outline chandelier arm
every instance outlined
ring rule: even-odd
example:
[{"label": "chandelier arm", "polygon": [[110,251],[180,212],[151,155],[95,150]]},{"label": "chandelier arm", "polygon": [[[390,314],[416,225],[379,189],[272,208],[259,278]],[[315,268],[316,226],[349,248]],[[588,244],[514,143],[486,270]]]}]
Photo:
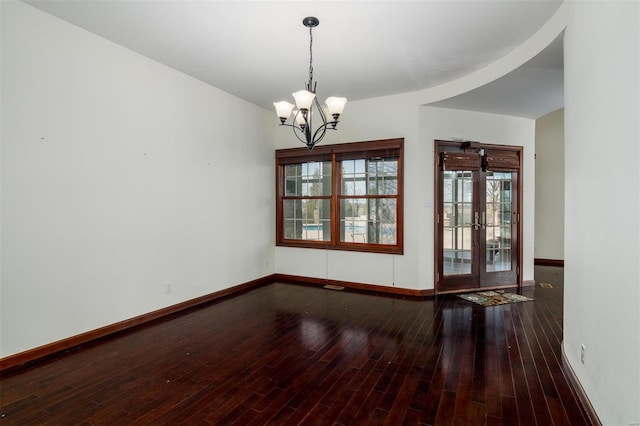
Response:
[{"label": "chandelier arm", "polygon": [[307,145],[307,141],[298,134],[299,133],[303,135],[305,134],[303,130],[298,126],[294,124],[282,123],[278,126],[290,127],[298,140],[306,145]]},{"label": "chandelier arm", "polygon": [[328,123],[325,123],[317,128],[314,133],[313,136],[313,143],[315,144],[321,141],[324,137],[328,128]]},{"label": "chandelier arm", "polygon": [[[313,141],[314,139],[314,145],[321,141],[324,137],[326,135],[326,131],[329,130],[337,130],[337,128],[331,127],[333,123],[329,122],[319,127],[314,134]],[[317,136],[321,130],[322,132],[318,138]]]},{"label": "chandelier arm", "polygon": [[293,128],[293,132],[297,139],[301,142],[306,145],[307,143],[306,138],[299,136],[301,135],[305,135],[305,132],[298,126],[290,126]]},{"label": "chandelier arm", "polygon": [[[279,126],[290,127],[298,140],[309,147],[310,143],[312,146],[320,142],[324,137],[326,133],[326,130],[337,130],[336,128],[330,127],[332,124],[332,122],[328,122],[317,129],[314,133],[313,138],[310,137],[308,142],[306,139],[306,132],[302,130],[299,126],[287,123],[279,124]],[[322,130],[322,132],[319,136],[319,134]]]},{"label": "chandelier arm", "polygon": [[314,138],[313,145],[314,146],[318,143],[323,140],[323,139],[326,134],[326,127],[322,132],[319,137],[318,135],[317,137],[318,132],[321,131],[323,126],[322,126],[318,128],[314,134]]},{"label": "chandelier arm", "polygon": [[315,144],[322,140],[330,123],[327,120],[327,116],[326,116],[322,107],[319,102],[317,96],[314,100],[322,123],[315,131],[313,137],[313,144]]}]

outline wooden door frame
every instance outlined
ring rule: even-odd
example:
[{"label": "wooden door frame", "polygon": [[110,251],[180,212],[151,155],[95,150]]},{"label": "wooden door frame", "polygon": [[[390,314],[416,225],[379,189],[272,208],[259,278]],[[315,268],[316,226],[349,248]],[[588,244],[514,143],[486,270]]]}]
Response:
[{"label": "wooden door frame", "polygon": [[[523,285],[523,219],[523,166],[524,150],[523,146],[491,144],[482,143],[475,141],[453,141],[435,139],[434,144],[434,215],[433,219],[434,229],[434,294],[460,293],[477,290],[491,290],[516,287],[520,291]],[[442,251],[439,244],[442,239],[442,227],[438,220],[442,205],[442,189],[440,183],[440,156],[441,148],[449,146],[462,149],[464,151],[477,151],[481,149],[496,151],[500,150],[518,153],[519,161],[519,167],[517,173],[517,181],[516,185],[517,197],[515,205],[517,221],[516,226],[516,235],[512,236],[513,242],[517,247],[516,252],[517,260],[516,281],[515,285],[502,285],[469,289],[451,290],[439,290],[439,285],[442,273]]]}]

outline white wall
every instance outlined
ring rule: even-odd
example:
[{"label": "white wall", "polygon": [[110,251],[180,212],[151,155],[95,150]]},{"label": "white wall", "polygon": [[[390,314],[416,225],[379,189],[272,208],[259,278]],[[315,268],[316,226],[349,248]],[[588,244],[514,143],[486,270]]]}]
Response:
[{"label": "white wall", "polygon": [[[640,195],[640,131],[639,127],[640,71],[640,2],[572,2],[571,18],[567,27],[564,43],[565,61],[565,246],[564,352],[604,425],[631,425],[640,422]],[[580,359],[580,344],[586,348],[584,365]]]},{"label": "white wall", "polygon": [[[264,129],[272,129],[272,113],[248,103],[19,2],[3,1],[2,6],[2,170],[1,356],[6,356],[273,273],[274,210],[273,205],[273,139]],[[166,283],[171,281],[172,292],[166,295]],[[235,125],[242,116],[243,126]]]},{"label": "white wall", "polygon": [[[565,28],[569,8],[564,3],[549,21],[527,41],[504,57],[486,67],[457,80],[432,88],[406,94],[349,102],[341,119],[340,130],[321,143],[340,143],[401,137],[405,137],[405,215],[404,256],[276,247],[276,271],[281,273],[422,290],[434,288],[433,205],[433,139],[449,139],[455,136],[487,143],[523,146],[525,155],[523,167],[524,190],[523,233],[523,281],[533,281],[535,174],[534,156],[535,148],[535,121],[521,118],[435,108],[422,106],[477,88],[502,76],[528,61],[552,42]],[[290,133],[283,130],[277,134],[276,148],[287,148],[301,146]]]},{"label": "white wall", "polygon": [[404,218],[405,222],[404,255],[394,255],[330,251],[277,247],[276,252],[277,271],[282,273],[422,290],[434,288],[433,199],[434,177],[434,139],[449,139],[459,137],[491,144],[518,145],[524,147],[523,179],[524,189],[524,209],[522,213],[524,240],[523,280],[533,280],[534,202],[535,173],[533,160],[535,136],[535,121],[530,119],[414,105],[411,94],[393,96],[353,102],[349,104],[339,131],[340,142],[405,137],[405,195]]},{"label": "white wall", "polygon": [[[2,357],[173,304],[272,273],[277,272],[418,289],[433,289],[433,139],[459,136],[488,143],[525,145],[524,280],[533,279],[533,120],[420,106],[462,93],[504,75],[542,50],[563,29],[567,10],[564,6],[535,36],[500,61],[459,80],[430,90],[348,103],[340,131],[329,135],[323,144],[400,137],[405,137],[405,252],[403,256],[274,247],[273,148],[300,146],[287,129],[278,128],[272,114],[18,2],[6,1],[2,3],[2,201],[1,344]],[[165,295],[167,281],[172,282],[173,292]],[[235,125],[242,116],[243,126]]]},{"label": "white wall", "polygon": [[[425,189],[429,188],[432,193],[434,184],[433,159],[434,152],[433,139],[451,140],[453,137],[490,144],[523,146],[523,160],[522,164],[523,208],[521,215],[523,231],[523,253],[522,276],[524,281],[532,281],[534,277],[533,261],[534,233],[534,216],[535,172],[534,155],[535,133],[535,121],[530,119],[492,114],[427,107],[423,108],[421,140],[428,146],[431,163],[422,170],[428,174],[428,185]],[[433,264],[433,229],[428,235],[430,239],[427,244],[431,244],[429,250],[430,260]]]},{"label": "white wall", "polygon": [[535,193],[535,258],[564,260],[564,109],[560,109],[536,119],[536,139],[535,148],[536,152],[535,167],[536,172]]},{"label": "white wall", "polygon": [[[404,256],[340,251],[276,247],[276,270],[280,273],[332,279],[405,288],[420,289],[422,284],[417,279],[418,263],[417,235],[413,230],[421,226],[417,215],[409,212],[416,212],[420,207],[420,200],[414,196],[419,190],[422,184],[411,179],[421,166],[419,159],[414,156],[418,138],[418,106],[408,101],[404,95],[348,103],[338,131],[330,135],[322,144],[352,142],[403,137],[405,138],[405,198],[404,203],[405,215]],[[278,140],[277,148],[285,148],[303,146],[286,130]]]}]

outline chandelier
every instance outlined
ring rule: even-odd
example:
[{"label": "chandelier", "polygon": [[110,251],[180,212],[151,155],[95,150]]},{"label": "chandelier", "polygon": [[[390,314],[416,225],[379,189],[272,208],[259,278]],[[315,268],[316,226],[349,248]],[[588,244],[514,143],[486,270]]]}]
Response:
[{"label": "chandelier", "polygon": [[[316,96],[316,90],[317,82],[313,82],[313,53],[312,46],[313,42],[312,29],[320,24],[316,17],[307,17],[302,21],[304,26],[309,28],[310,41],[309,46],[310,55],[309,68],[309,80],[306,84],[306,90],[301,90],[292,94],[295,100],[295,105],[285,101],[275,102],[276,113],[280,120],[280,125],[291,127],[295,136],[311,150],[319,142],[323,139],[328,130],[336,130],[338,120],[344,109],[347,99],[343,97],[330,97],[326,99],[326,108],[321,106]],[[322,122],[314,131],[313,124],[314,116]],[[287,123],[288,117],[292,118],[291,124]]]}]

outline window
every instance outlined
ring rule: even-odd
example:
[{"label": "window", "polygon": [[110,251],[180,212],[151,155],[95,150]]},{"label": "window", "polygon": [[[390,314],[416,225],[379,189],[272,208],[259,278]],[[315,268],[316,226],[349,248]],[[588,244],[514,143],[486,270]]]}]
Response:
[{"label": "window", "polygon": [[277,189],[276,205],[277,227],[277,245],[285,246],[362,251],[401,254],[403,250],[402,215],[403,138],[377,141],[317,146],[310,152],[305,148],[286,149],[276,151]]}]

